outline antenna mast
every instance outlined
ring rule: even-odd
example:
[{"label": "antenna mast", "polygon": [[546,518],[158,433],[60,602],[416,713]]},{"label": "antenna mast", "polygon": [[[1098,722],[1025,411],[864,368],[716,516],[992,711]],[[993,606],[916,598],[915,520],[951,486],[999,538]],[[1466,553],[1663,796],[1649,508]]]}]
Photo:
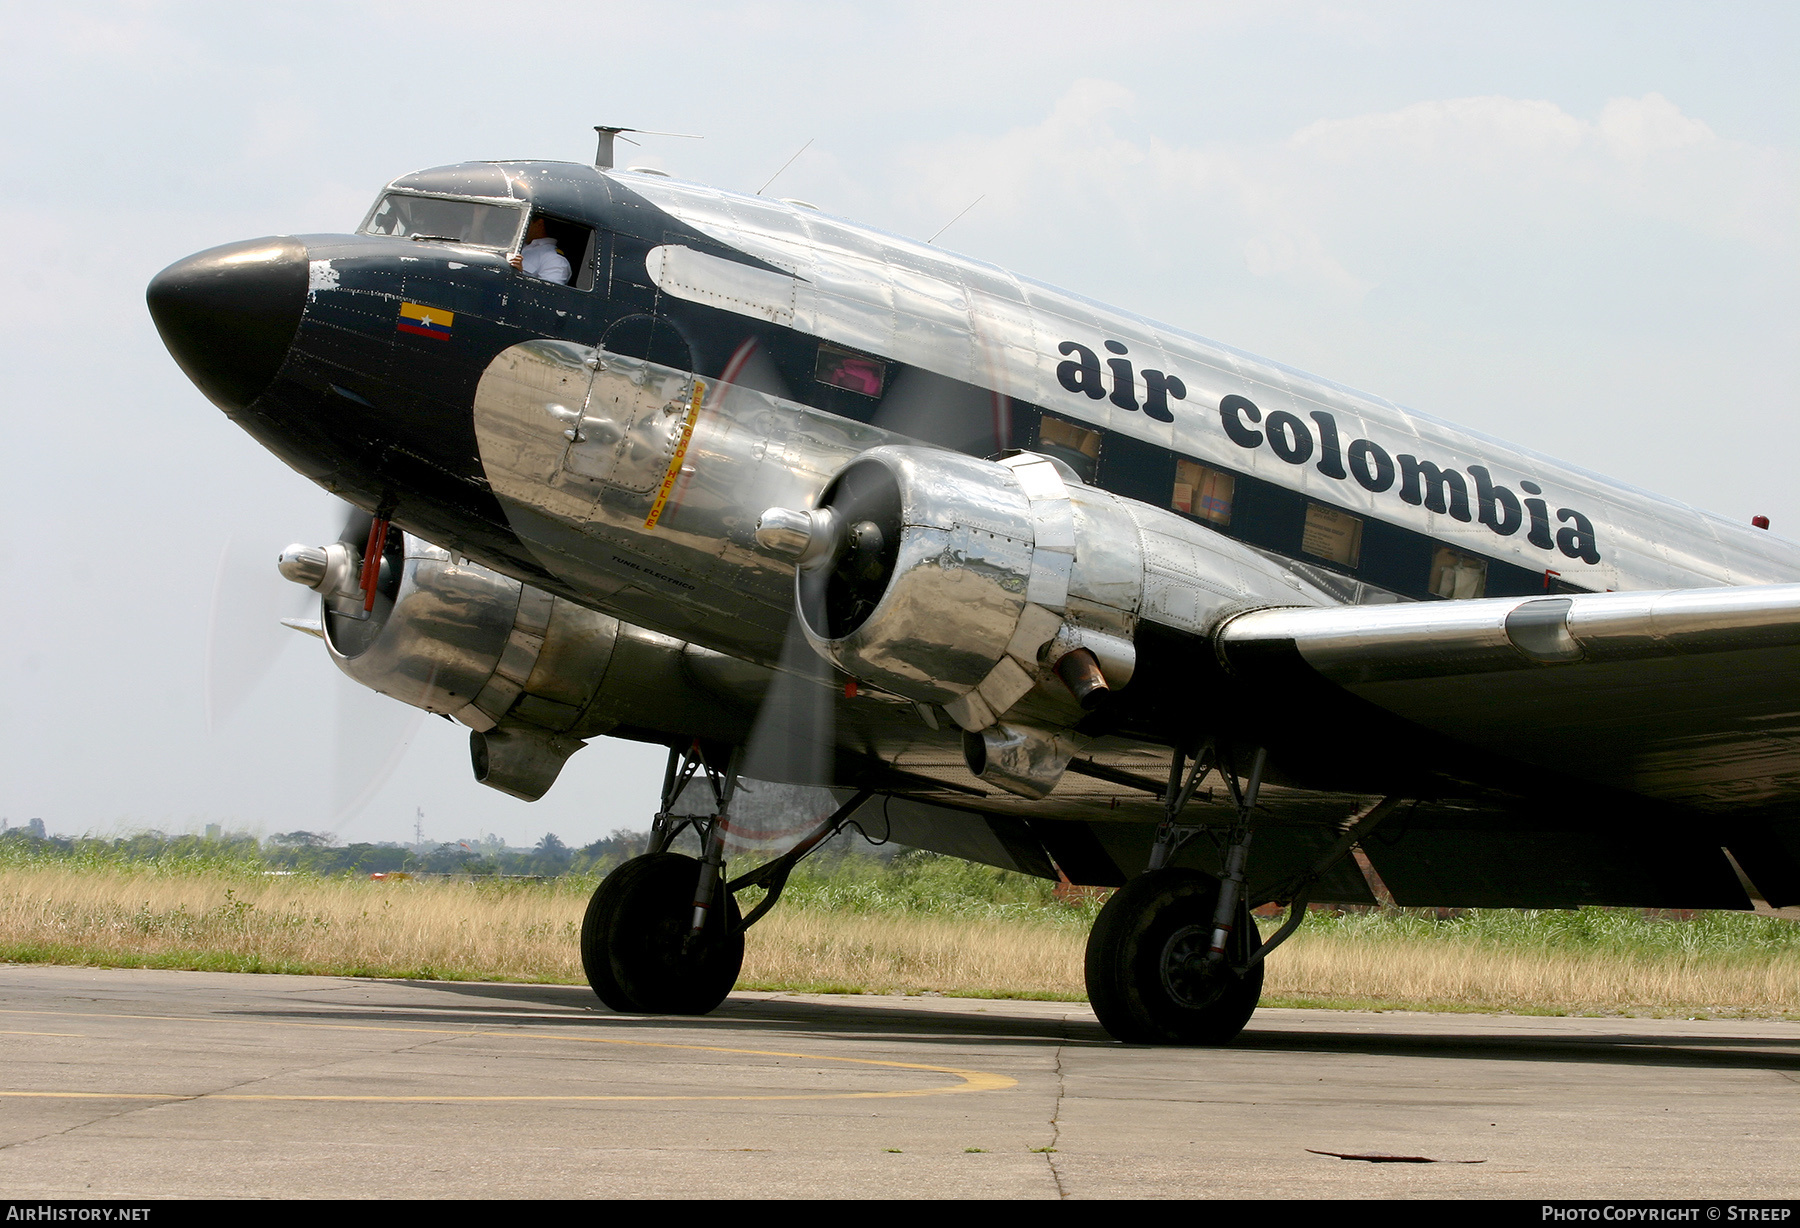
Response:
[{"label": "antenna mast", "polygon": [[621,135],[627,132],[687,139],[705,139],[698,135],[635,129],[627,127],[597,125],[594,129],[597,135],[597,146],[594,165],[600,169],[612,169],[615,165],[614,140],[618,138],[635,145],[641,144]]}]

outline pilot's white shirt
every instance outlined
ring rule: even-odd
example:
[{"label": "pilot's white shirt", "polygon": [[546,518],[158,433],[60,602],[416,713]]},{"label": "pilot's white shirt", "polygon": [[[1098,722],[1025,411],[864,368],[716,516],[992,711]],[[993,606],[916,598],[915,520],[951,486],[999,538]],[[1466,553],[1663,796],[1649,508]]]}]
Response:
[{"label": "pilot's white shirt", "polygon": [[522,271],[536,278],[560,284],[568,284],[571,274],[571,265],[564,256],[557,251],[555,239],[548,237],[530,241],[522,250]]}]

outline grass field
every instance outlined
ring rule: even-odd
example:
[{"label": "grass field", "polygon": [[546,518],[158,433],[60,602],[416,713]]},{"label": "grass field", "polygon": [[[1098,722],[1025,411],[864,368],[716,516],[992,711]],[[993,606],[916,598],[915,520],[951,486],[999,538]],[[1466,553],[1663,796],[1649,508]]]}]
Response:
[{"label": "grass field", "polygon": [[[186,856],[134,861],[101,855],[43,856],[0,850],[0,961],[443,979],[581,982],[575,935],[595,877],[573,875],[541,882],[439,879],[396,881],[267,874],[262,862]],[[1475,911],[1447,922],[1407,913],[1316,914],[1269,960],[1265,1002],[1272,1005],[1570,1013],[1607,1012],[1800,1017],[1800,923],[1741,914],[1703,914],[1690,921],[1650,921],[1634,910],[1586,909],[1572,912]],[[1055,901],[1052,884],[945,858],[911,853],[890,864],[854,857],[802,867],[780,905],[749,933],[741,988],[800,990],[1081,999],[1083,945],[1097,900]]]}]

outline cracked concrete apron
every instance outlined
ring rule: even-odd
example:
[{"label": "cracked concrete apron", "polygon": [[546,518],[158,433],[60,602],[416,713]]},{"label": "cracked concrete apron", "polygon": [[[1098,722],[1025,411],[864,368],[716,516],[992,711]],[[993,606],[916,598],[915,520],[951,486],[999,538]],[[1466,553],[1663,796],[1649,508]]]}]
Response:
[{"label": "cracked concrete apron", "polygon": [[1263,1011],[1230,1050],[1149,1049],[1112,1044],[1082,1004],[738,993],[709,1018],[614,1016],[576,988],[11,966],[0,969],[0,1189],[18,1197],[296,1196],[1429,1197],[1794,1197],[1800,1194],[1800,1027],[1786,1023]]}]

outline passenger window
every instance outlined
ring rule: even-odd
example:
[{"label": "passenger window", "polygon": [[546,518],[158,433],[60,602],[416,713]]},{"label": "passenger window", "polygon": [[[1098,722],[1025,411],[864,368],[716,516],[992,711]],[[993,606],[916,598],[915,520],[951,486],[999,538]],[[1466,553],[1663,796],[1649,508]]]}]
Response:
[{"label": "passenger window", "polygon": [[388,193],[382,197],[362,227],[362,233],[408,238],[444,240],[510,250],[518,233],[521,216],[519,209],[476,202]]},{"label": "passenger window", "polygon": [[815,378],[818,382],[873,398],[880,398],[885,384],[886,364],[880,360],[826,343],[820,345],[815,368]]},{"label": "passenger window", "polygon": [[1170,505],[1175,510],[1221,526],[1228,526],[1231,520],[1235,481],[1233,476],[1189,460],[1178,460]]},{"label": "passenger window", "polygon": [[1487,561],[1442,546],[1435,551],[1429,586],[1431,593],[1439,597],[1450,599],[1478,598],[1484,595],[1487,570]]},{"label": "passenger window", "polygon": [[1353,568],[1359,564],[1363,522],[1361,518],[1318,503],[1308,503],[1302,539],[1303,552]]},{"label": "passenger window", "polygon": [[1101,433],[1045,414],[1040,421],[1037,451],[1065,462],[1088,484],[1094,481],[1101,450]]}]

